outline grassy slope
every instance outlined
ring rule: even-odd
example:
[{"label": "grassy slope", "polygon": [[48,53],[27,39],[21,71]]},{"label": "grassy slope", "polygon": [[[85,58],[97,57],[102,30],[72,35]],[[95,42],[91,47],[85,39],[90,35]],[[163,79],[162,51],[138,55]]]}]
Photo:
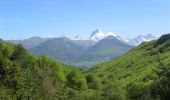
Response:
[{"label": "grassy slope", "polygon": [[[118,80],[122,83],[126,84],[126,82],[130,82],[127,80],[134,81],[137,79],[137,80],[141,80],[143,77],[140,75],[144,75],[141,73],[147,73],[151,74],[152,70],[156,64],[155,62],[154,64],[154,58],[156,57],[151,56],[147,56],[149,55],[145,54],[145,50],[140,47],[134,49],[122,56],[117,58],[113,61],[106,62],[95,66],[98,66],[96,67],[92,70],[90,71],[95,73],[103,79],[106,79],[106,84],[108,80],[109,81],[112,81],[112,79],[117,80]],[[137,78],[136,76],[140,76],[140,77]]]},{"label": "grassy slope", "polygon": [[[106,62],[101,64],[95,65],[97,66],[88,71],[85,73],[93,73],[99,77],[100,77],[101,81],[102,82],[104,86],[110,84],[108,83],[113,83],[119,84],[122,88],[126,88],[128,84],[134,83],[132,84],[138,84],[141,88],[147,86],[151,86],[154,82],[154,81],[157,77],[155,70],[157,70],[158,66],[159,66],[159,62],[158,60],[165,65],[169,66],[170,64],[170,38],[165,38],[168,36],[170,37],[170,35],[168,35],[163,37],[162,37],[157,41],[153,41],[148,43],[144,43],[141,45],[129,51],[129,52],[122,56],[115,59],[116,60]],[[161,43],[162,40],[166,40],[162,42]]]}]

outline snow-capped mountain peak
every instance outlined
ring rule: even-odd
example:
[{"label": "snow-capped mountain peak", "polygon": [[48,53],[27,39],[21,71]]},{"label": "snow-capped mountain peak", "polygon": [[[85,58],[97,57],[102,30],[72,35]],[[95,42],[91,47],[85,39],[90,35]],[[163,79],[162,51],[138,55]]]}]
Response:
[{"label": "snow-capped mountain peak", "polygon": [[151,34],[146,34],[148,35],[144,36],[146,40],[147,39],[148,41],[158,39],[158,37],[157,37],[150,33]]},{"label": "snow-capped mountain peak", "polygon": [[[85,39],[78,35],[74,37],[72,36],[65,35],[61,36],[61,38],[65,38],[76,41],[79,40],[91,40],[95,42],[96,43],[99,41],[111,36],[115,37],[116,38],[124,43],[128,44],[129,45],[135,46],[139,45],[143,42],[146,42],[158,39],[160,37],[157,37],[150,33],[151,34],[144,35],[140,35],[132,39],[128,38],[122,38],[121,36],[114,34],[116,33],[110,32],[103,32],[97,29],[98,30],[93,31],[90,37],[88,38],[90,39]],[[48,37],[44,37],[45,38],[56,38],[58,37],[50,36]],[[43,37],[39,37],[39,38],[43,38]]]},{"label": "snow-capped mountain peak", "polygon": [[89,39],[94,41],[97,42],[107,37],[112,36],[116,37],[117,35],[111,32],[103,32],[97,29],[97,30],[94,31],[91,35]]},{"label": "snow-capped mountain peak", "polygon": [[142,43],[143,42],[145,42],[155,40],[159,38],[157,37],[152,34],[148,34],[144,36],[142,35],[135,37],[137,38],[132,39],[128,42],[127,43],[127,44],[136,46]]}]

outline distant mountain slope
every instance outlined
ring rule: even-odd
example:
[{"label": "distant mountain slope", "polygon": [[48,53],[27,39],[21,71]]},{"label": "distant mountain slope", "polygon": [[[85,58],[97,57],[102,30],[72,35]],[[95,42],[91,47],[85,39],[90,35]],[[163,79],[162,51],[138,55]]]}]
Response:
[{"label": "distant mountain slope", "polygon": [[85,48],[79,44],[79,45],[69,39],[65,37],[60,37],[62,38],[57,38],[49,40],[29,50],[32,52],[37,55],[47,55],[53,58],[66,63],[69,64],[67,63],[73,62],[78,59],[78,58],[85,50]]},{"label": "distant mountain slope", "polygon": [[28,39],[22,40],[8,40],[6,41],[11,43],[18,44],[22,44],[26,49],[30,49],[36,46],[37,46],[42,43],[52,38],[45,38],[37,37],[33,37]]},{"label": "distant mountain slope", "polygon": [[51,39],[45,42],[44,42],[37,46],[29,50],[32,52],[37,55],[42,55],[44,54],[49,56],[64,63],[71,65],[74,65],[80,67],[88,66],[88,67],[94,64],[111,59],[112,59],[126,52],[133,47],[128,45],[127,45],[116,38],[112,36],[111,36],[102,40],[95,44],[95,42],[90,40],[70,40],[69,38],[65,37]]},{"label": "distant mountain slope", "polygon": [[19,43],[23,45],[24,47],[32,52],[37,55],[47,55],[55,59],[67,64],[72,65],[79,67],[87,67],[92,66],[97,63],[113,59],[123,54],[129,50],[135,45],[136,46],[142,43],[142,42],[149,41],[156,39],[156,37],[151,34],[149,34],[145,36],[139,36],[133,39],[125,39],[111,32],[103,32],[99,30],[97,30],[93,32],[89,38],[90,39],[84,39],[79,36],[74,37],[68,36],[64,36],[56,38],[56,37],[47,38],[35,37],[23,40],[12,40],[6,41],[12,43],[19,44]]},{"label": "distant mountain slope", "polygon": [[[99,64],[95,67],[88,71],[87,73],[92,73],[96,75],[101,78],[101,82],[102,82],[104,86],[108,87],[106,91],[110,91],[107,95],[111,96],[116,92],[121,98],[126,97],[126,99],[135,100],[168,100],[170,93],[169,74],[170,76],[170,34],[166,34],[168,35],[164,35],[156,41],[152,41],[147,43],[143,43],[139,46],[135,48],[134,48],[122,56],[119,57],[114,60]],[[108,89],[112,87],[116,87],[113,89]]]},{"label": "distant mountain slope", "polygon": [[94,41],[90,40],[72,40],[72,42],[76,44],[77,45],[78,45],[83,48],[87,49],[94,45],[96,43]]},{"label": "distant mountain slope", "polygon": [[80,58],[81,60],[90,61],[99,61],[97,62],[102,61],[112,59],[121,55],[128,51],[128,50],[132,48],[132,46],[126,44],[119,40],[115,37],[114,36],[110,36],[106,38],[105,38],[98,42],[93,46],[86,51]]}]

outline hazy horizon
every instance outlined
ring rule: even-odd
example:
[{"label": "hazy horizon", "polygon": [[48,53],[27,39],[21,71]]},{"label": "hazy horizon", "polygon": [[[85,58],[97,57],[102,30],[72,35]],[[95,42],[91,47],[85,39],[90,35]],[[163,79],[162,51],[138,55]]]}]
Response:
[{"label": "hazy horizon", "polygon": [[[16,37],[14,38],[7,38],[9,37],[5,38],[1,38],[0,36],[0,39],[7,40],[23,40],[36,37],[45,38],[59,38],[64,36],[70,38],[68,37],[73,38],[77,36],[81,36],[79,37],[85,40],[88,40],[90,37],[92,33],[87,37],[83,37],[82,35],[77,35],[79,34],[75,35],[64,34],[58,35],[49,35],[51,34],[43,35],[35,35],[27,37],[21,38]],[[121,38],[126,39],[127,38],[131,39],[136,38],[139,36],[145,36],[151,34],[154,36],[158,37],[158,39],[161,35],[166,34],[168,33],[157,34],[149,33],[143,34],[139,34],[133,37],[123,36],[122,36],[119,34],[114,33],[118,36],[121,36]],[[103,31],[102,31],[102,32],[106,33]]]}]

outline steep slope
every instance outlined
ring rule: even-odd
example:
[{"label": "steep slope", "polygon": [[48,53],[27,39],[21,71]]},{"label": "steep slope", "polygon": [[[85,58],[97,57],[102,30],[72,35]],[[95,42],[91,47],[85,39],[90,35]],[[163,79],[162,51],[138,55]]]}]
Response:
[{"label": "steep slope", "polygon": [[85,48],[79,44],[79,45],[74,42],[71,40],[65,37],[61,37],[63,38],[57,38],[49,40],[39,45],[38,46],[31,49],[29,50],[32,52],[37,55],[44,55],[44,54],[49,56],[53,58],[68,64],[69,63],[73,62],[78,59],[78,58],[85,50]]},{"label": "steep slope", "polygon": [[[110,61],[100,64],[97,65],[86,73],[92,73],[96,75],[101,78],[101,81],[104,86],[105,87],[103,91],[105,91],[106,95],[114,98],[116,96],[120,97],[120,98],[136,100],[155,100],[159,99],[164,100],[168,100],[170,92],[169,86],[170,64],[170,34],[166,34],[168,35],[164,35],[156,41],[152,41],[147,43],[143,43],[139,46],[131,50],[123,56],[119,57],[112,61]],[[120,95],[115,95],[115,94],[119,94]],[[115,88],[110,88],[113,87]]]}]

